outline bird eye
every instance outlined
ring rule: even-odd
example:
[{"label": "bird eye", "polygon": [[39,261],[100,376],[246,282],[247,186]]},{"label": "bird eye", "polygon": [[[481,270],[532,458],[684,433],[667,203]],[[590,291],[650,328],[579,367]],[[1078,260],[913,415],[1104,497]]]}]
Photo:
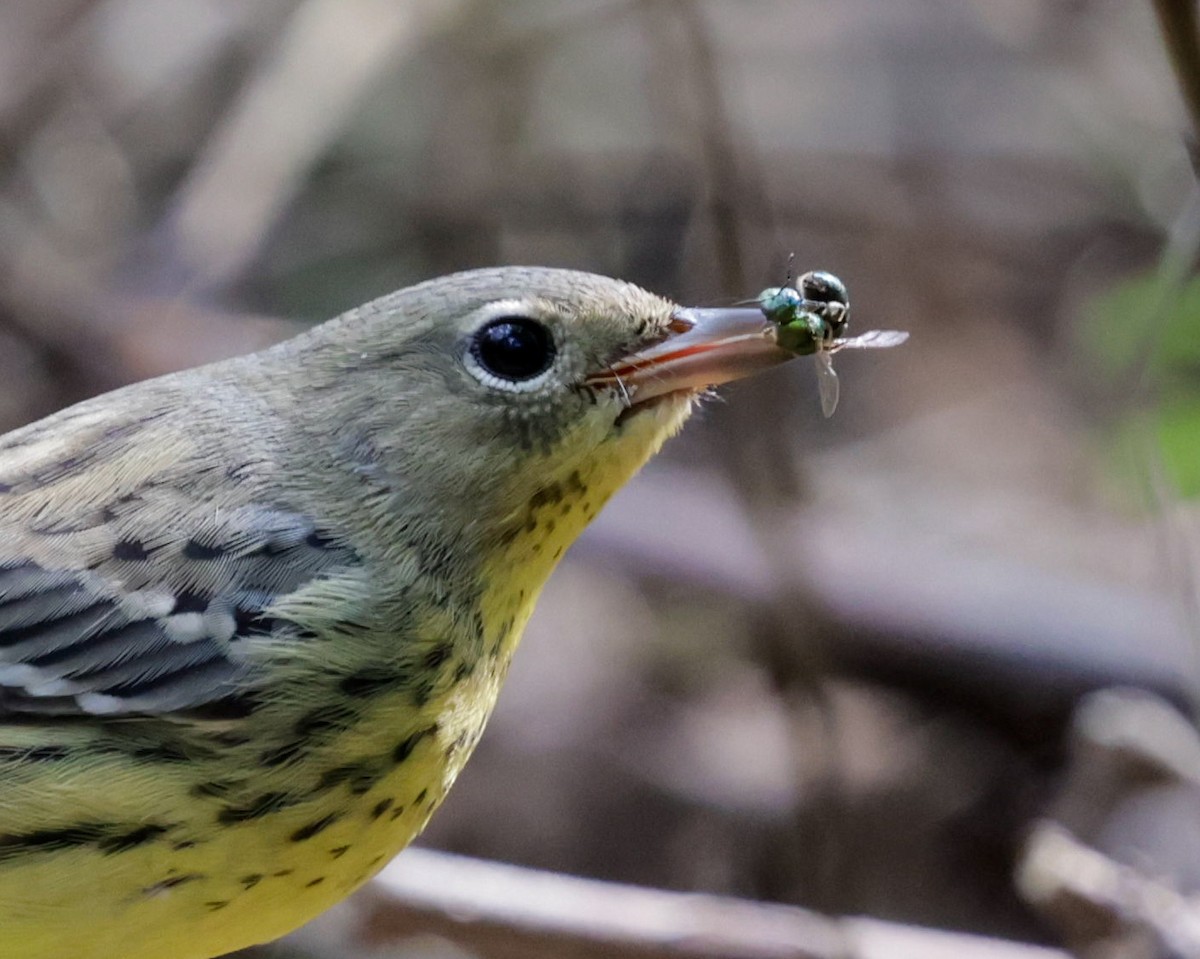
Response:
[{"label": "bird eye", "polygon": [[508,316],[494,319],[483,326],[475,333],[470,349],[472,357],[484,371],[503,380],[517,382],[533,379],[549,369],[555,357],[556,349],[550,332],[540,323],[526,317]]}]

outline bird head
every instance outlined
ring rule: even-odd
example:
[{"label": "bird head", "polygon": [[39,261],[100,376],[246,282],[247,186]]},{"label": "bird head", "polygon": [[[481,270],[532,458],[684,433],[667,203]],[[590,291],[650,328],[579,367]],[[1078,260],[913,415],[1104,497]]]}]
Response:
[{"label": "bird head", "polygon": [[539,580],[604,502],[684,423],[699,393],[707,387],[792,358],[775,344],[771,325],[759,309],[687,309],[625,282],[569,270],[513,267],[473,271],[439,278],[378,299],[277,348],[280,368],[299,378],[293,395],[306,397],[306,407],[289,413],[304,420],[311,445],[299,452],[317,461],[324,446],[348,497],[365,497],[376,504],[375,522],[414,527],[458,557],[486,555],[543,567]]}]

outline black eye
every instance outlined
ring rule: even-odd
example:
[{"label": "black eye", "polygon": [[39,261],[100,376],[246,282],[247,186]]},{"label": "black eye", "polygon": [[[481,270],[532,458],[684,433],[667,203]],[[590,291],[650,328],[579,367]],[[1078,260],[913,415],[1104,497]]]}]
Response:
[{"label": "black eye", "polygon": [[502,379],[517,382],[531,379],[546,371],[552,364],[556,352],[552,336],[543,325],[529,318],[516,316],[494,319],[477,331],[471,345],[472,356],[485,371]]}]

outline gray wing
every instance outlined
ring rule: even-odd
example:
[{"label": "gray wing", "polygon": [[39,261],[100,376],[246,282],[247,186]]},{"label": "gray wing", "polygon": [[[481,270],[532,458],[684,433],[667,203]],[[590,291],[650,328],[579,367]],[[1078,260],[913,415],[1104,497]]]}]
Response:
[{"label": "gray wing", "polygon": [[[58,566],[43,554],[37,559],[21,555],[22,540],[0,538],[0,721],[31,714],[56,716],[152,714],[180,711],[215,717],[236,716],[252,706],[257,676],[251,651],[254,638],[295,629],[269,615],[272,602],[314,580],[358,565],[353,551],[307,517],[284,509],[243,506],[207,515],[189,532],[187,516],[175,516],[175,529],[155,543],[127,536],[109,537],[97,560],[84,568]],[[120,516],[107,515],[103,526],[120,529]],[[68,533],[77,537],[82,533],[76,525]]]}]

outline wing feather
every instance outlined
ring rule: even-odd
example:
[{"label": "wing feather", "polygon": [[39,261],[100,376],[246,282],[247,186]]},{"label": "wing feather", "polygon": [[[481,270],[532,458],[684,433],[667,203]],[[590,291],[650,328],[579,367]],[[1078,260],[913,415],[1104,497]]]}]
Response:
[{"label": "wing feather", "polygon": [[206,707],[243,696],[258,680],[244,640],[289,630],[267,612],[276,599],[312,581],[344,571],[358,563],[352,550],[308,518],[282,510],[261,508],[240,513],[242,519],[270,522],[270,529],[244,530],[228,518],[176,536],[152,555],[129,561],[133,574],[127,582],[112,574],[122,566],[110,553],[90,569],[48,569],[29,559],[0,566],[0,720],[26,714],[72,715],[153,714]]},{"label": "wing feather", "polygon": [[255,691],[262,650],[280,638],[305,640],[298,627],[270,612],[273,605],[317,580],[361,573],[360,559],[332,525],[283,500],[274,464],[272,421],[228,383],[182,373],[180,377],[148,382],[74,407],[0,437],[0,722],[28,715],[70,716],[160,714],[186,710],[220,715]]}]

